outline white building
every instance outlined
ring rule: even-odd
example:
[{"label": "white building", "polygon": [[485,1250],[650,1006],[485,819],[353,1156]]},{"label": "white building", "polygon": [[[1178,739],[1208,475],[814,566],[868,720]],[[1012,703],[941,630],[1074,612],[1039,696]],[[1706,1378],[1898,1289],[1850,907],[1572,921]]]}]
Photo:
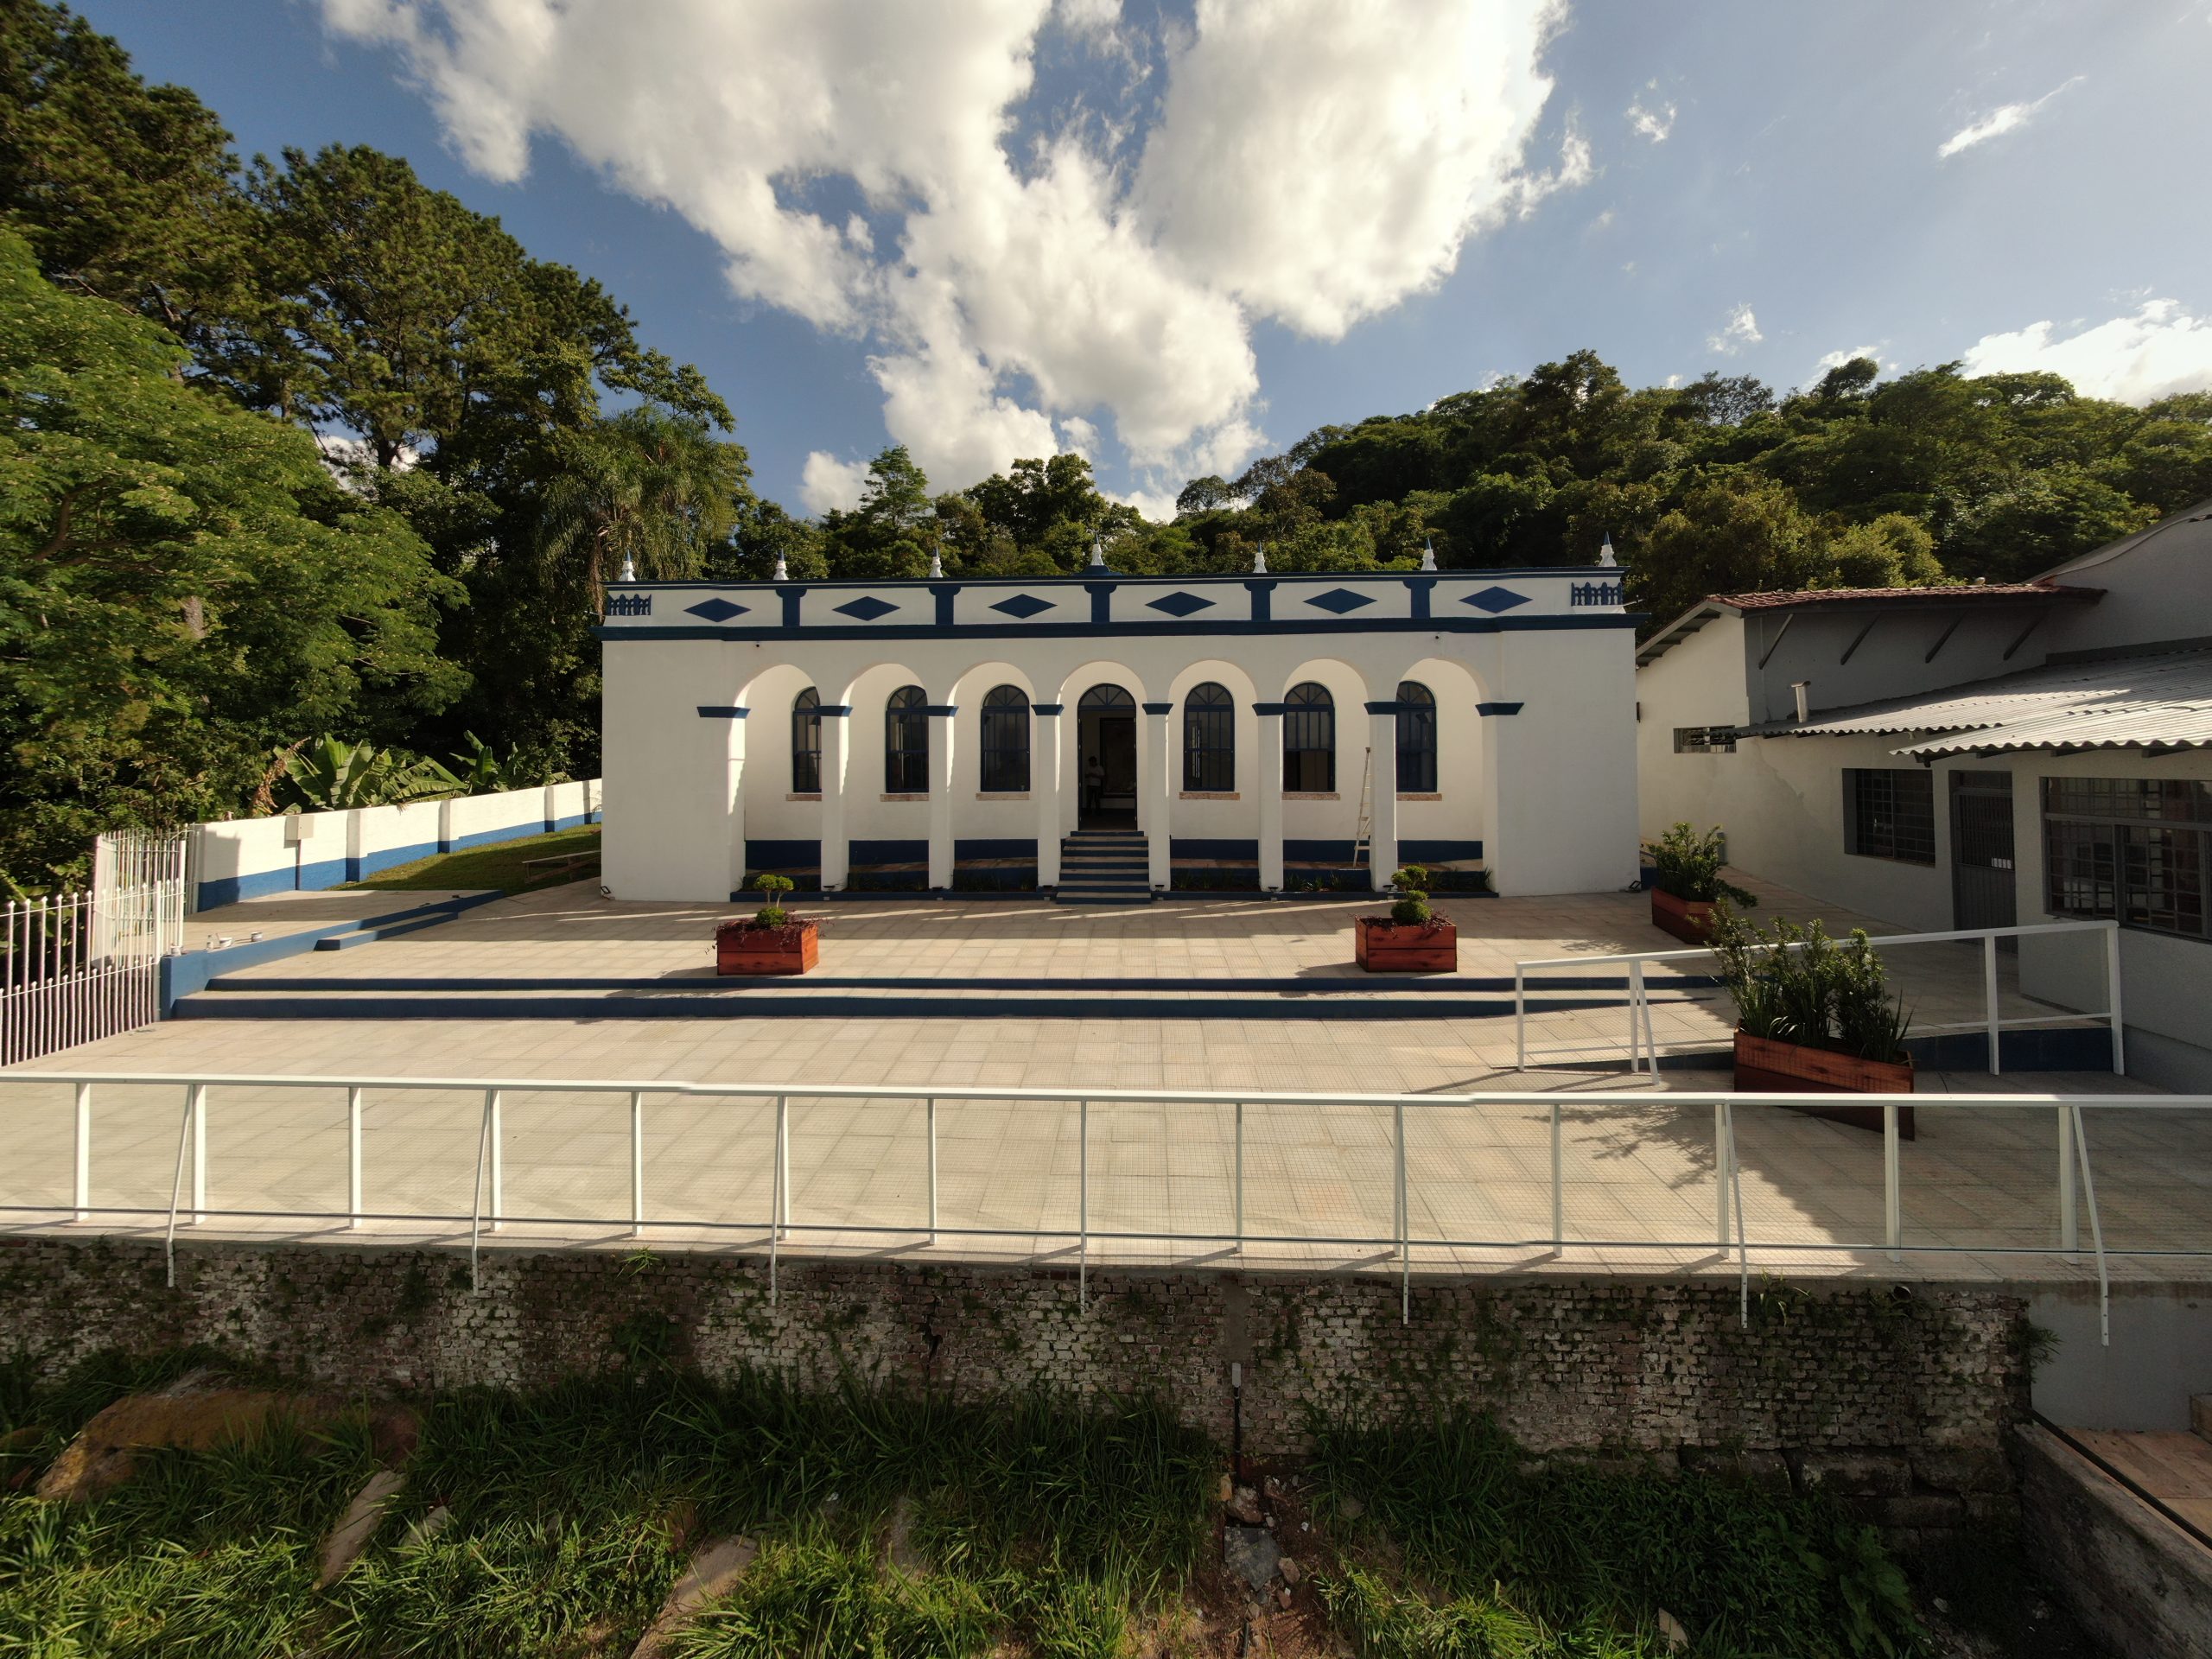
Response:
[{"label": "white building", "polygon": [[1619,889],[1635,878],[1632,624],[1612,569],[1138,579],[1095,567],[1080,576],[1020,580],[613,585],[604,620],[605,883],[619,898],[725,902],[751,870],[817,870],[823,890],[845,889],[886,866],[912,868],[916,885],[944,891],[988,871],[1061,889],[1063,839],[1078,830],[1125,833],[1138,894],[1177,886],[1177,869],[1250,870],[1244,885],[1278,890],[1301,866],[1349,867],[1364,815],[1370,846],[1361,861],[1378,886],[1405,860],[1484,868],[1508,894]]},{"label": "white building", "polygon": [[[1652,837],[1676,821],[1725,827],[1736,868],[1918,931],[2082,918],[2117,919],[2121,925],[2129,1068],[2158,1081],[2212,1087],[2212,504],[2203,505],[2023,585],[1713,595],[1654,634],[1638,652],[1638,768],[1643,835]],[[2102,988],[2078,944],[2023,941],[2023,988],[2064,1007],[2102,1007]]]}]

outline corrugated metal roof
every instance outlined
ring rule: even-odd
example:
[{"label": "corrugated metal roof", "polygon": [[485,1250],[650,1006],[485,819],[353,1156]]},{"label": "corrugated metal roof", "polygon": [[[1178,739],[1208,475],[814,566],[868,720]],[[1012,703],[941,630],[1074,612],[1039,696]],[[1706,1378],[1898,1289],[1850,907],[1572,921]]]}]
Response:
[{"label": "corrugated metal roof", "polygon": [[2023,583],[1946,584],[1907,588],[1843,588],[1772,591],[1709,595],[1707,602],[1725,604],[1742,611],[1874,602],[1906,604],[1937,601],[2018,601],[2025,599],[2087,603],[2101,595],[2102,589],[2063,586],[2040,581]]},{"label": "corrugated metal roof", "polygon": [[2022,749],[2056,750],[2117,747],[2212,747],[2212,651],[2193,651],[2051,665],[1936,692],[1827,712],[1805,722],[1777,721],[1741,728],[1745,737],[1931,734],[1926,740],[1895,752],[1917,758]]}]

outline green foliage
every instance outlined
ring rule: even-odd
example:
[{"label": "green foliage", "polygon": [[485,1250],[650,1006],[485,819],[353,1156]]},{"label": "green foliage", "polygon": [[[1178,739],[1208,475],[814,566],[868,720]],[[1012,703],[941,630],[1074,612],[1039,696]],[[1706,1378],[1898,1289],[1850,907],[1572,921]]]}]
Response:
[{"label": "green foliage", "polygon": [[773,874],[763,874],[756,878],[754,887],[766,897],[767,903],[754,913],[754,922],[761,927],[781,928],[789,924],[790,912],[780,904],[779,895],[793,891],[796,885],[791,878]]},{"label": "green foliage", "polygon": [[350,886],[364,890],[447,893],[498,890],[514,894],[553,881],[590,878],[590,871],[530,869],[529,861],[561,855],[597,855],[601,832],[596,824],[435,855],[381,871]]},{"label": "green foliage", "polygon": [[1777,917],[1770,937],[1745,924],[1724,900],[1715,907],[1713,945],[1720,961],[1723,981],[1738,1009],[1739,1024],[1748,1034],[1884,1062],[1902,1060],[1911,1018],[1900,995],[1891,995],[1883,965],[1864,931],[1855,929],[1842,942],[1832,938],[1817,918],[1802,927]]},{"label": "green foliage", "polygon": [[1399,895],[1391,907],[1391,919],[1399,925],[1427,926],[1434,920],[1433,912],[1428,902],[1429,875],[1426,868],[1416,864],[1408,864],[1398,869],[1390,880]]},{"label": "green foliage", "polygon": [[[1318,1584],[1325,1605],[1364,1654],[1377,1656],[1664,1656],[1669,1649],[1656,1626],[1662,1608],[1682,1622],[1699,1655],[1792,1655],[1805,1659],[1897,1656],[1925,1651],[1905,1583],[1872,1533],[1822,1499],[1766,1493],[1721,1478],[1560,1462],[1534,1471],[1521,1449],[1487,1421],[1455,1415],[1422,1427],[1379,1429],[1321,1424],[1309,1473],[1319,1509],[1355,1546],[1351,1559]],[[1427,1592],[1418,1595],[1379,1576],[1367,1556],[1387,1539],[1402,1553],[1402,1580]]]},{"label": "green foliage", "polygon": [[291,750],[277,752],[283,771],[274,792],[282,806],[303,811],[336,810],[437,798],[467,792],[464,781],[434,760],[376,747],[366,742],[350,744],[327,735]]},{"label": "green foliage", "polygon": [[1738,906],[1754,906],[1758,901],[1754,894],[1726,880],[1720,874],[1726,863],[1726,836],[1719,825],[1701,833],[1687,822],[1675,823],[1658,841],[1643,842],[1643,849],[1653,862],[1653,880],[1659,889],[1688,902],[1711,902],[1723,899]]}]

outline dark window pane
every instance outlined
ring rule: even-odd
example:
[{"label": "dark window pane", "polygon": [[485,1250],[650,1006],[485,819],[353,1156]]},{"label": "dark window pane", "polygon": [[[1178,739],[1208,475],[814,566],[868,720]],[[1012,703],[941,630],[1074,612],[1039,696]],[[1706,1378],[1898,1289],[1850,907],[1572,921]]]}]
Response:
[{"label": "dark window pane", "polygon": [[1846,771],[1846,849],[1848,853],[1927,864],[1935,863],[1933,778],[1929,772],[1916,769],[1852,769]]},{"label": "dark window pane", "polygon": [[1284,788],[1287,792],[1328,792],[1335,790],[1335,712],[1332,697],[1324,686],[1308,682],[1294,688],[1286,697],[1283,719]]},{"label": "dark window pane", "polygon": [[1224,688],[1212,682],[1196,686],[1185,699],[1184,745],[1185,751],[1184,790],[1200,791],[1228,791],[1235,790],[1235,731],[1233,699]]},{"label": "dark window pane", "polygon": [[821,727],[820,702],[817,691],[812,687],[801,691],[794,700],[791,714],[791,791],[795,793],[816,793],[820,791]]},{"label": "dark window pane", "polygon": [[1026,694],[1017,688],[1003,685],[990,691],[983,700],[981,724],[981,789],[987,792],[1021,792],[1030,789],[1030,706]]},{"label": "dark window pane", "polygon": [[926,696],[918,686],[908,686],[893,692],[887,701],[886,713],[886,793],[926,793],[928,789],[929,742]]},{"label": "dark window pane", "polygon": [[2056,915],[2119,920],[2122,925],[2201,939],[2212,936],[2207,902],[2208,867],[2212,865],[2212,830],[2192,826],[2212,823],[2212,787],[2195,780],[2068,778],[2043,779],[2048,908]]},{"label": "dark window pane", "polygon": [[1433,793],[1438,790],[1437,720],[1435,700],[1427,688],[1414,682],[1399,683],[1396,701],[1402,705],[1396,717],[1396,789],[1402,793]]}]

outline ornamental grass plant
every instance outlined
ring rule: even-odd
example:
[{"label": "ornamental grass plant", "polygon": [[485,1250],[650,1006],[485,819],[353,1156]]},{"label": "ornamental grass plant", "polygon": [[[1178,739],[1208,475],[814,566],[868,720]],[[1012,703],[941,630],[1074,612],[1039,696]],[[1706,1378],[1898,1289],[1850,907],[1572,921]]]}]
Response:
[{"label": "ornamental grass plant", "polygon": [[1652,859],[1652,881],[1659,890],[1688,903],[1708,903],[1724,899],[1740,907],[1751,907],[1758,902],[1755,894],[1723,879],[1721,873],[1726,864],[1726,834],[1719,825],[1700,832],[1688,822],[1677,822],[1659,840],[1643,842],[1643,851]]},{"label": "ornamental grass plant", "polygon": [[1770,934],[1748,925],[1724,901],[1716,906],[1711,945],[1719,960],[1724,983],[1737,1007],[1739,1026],[1749,1035],[1880,1062],[1902,1062],[1911,1017],[1901,994],[1891,994],[1885,969],[1864,930],[1855,929],[1842,941],[1831,938],[1817,918],[1801,927],[1778,917]]}]

